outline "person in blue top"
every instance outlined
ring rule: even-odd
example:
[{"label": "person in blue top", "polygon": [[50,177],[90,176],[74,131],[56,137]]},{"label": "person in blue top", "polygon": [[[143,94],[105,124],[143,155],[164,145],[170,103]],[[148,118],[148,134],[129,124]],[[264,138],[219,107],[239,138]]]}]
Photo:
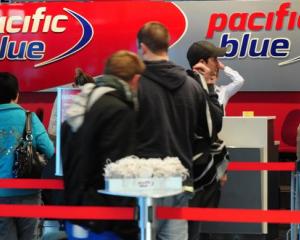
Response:
[{"label": "person in blue top", "polygon": [[[21,106],[17,104],[19,95],[18,79],[13,75],[7,72],[0,72],[0,178],[13,178],[13,174],[12,169],[14,161],[14,152],[19,143],[24,131],[26,116],[25,111]],[[34,239],[34,234],[37,223],[37,219],[29,218],[0,218],[0,239],[19,240],[29,240]],[[0,189],[0,204],[40,204],[40,190],[6,189]],[[54,153],[54,147],[43,125],[34,112],[32,115],[33,144],[39,153],[44,154],[47,159],[50,159]]]}]

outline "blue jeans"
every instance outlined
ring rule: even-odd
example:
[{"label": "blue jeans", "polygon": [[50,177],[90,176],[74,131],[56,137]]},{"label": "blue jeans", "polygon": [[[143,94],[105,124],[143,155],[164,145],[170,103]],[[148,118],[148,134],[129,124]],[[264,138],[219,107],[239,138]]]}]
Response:
[{"label": "blue jeans", "polygon": [[[154,221],[153,225],[155,234],[156,236],[155,240],[187,240],[188,238],[188,226],[187,221],[183,220],[160,220],[158,221]],[[186,207],[188,206],[188,202],[191,197],[191,194],[187,193],[181,193],[181,194],[169,197],[155,199],[153,203],[154,206],[161,206],[182,207]]]},{"label": "blue jeans", "polygon": [[[32,218],[15,218],[0,218],[0,240],[32,240],[36,238],[35,234],[37,233],[37,229],[38,219]],[[37,205],[41,203],[40,194],[33,194],[31,195],[20,196],[8,197],[0,197],[0,204],[28,204]]]},{"label": "blue jeans", "polygon": [[89,230],[85,228],[78,225],[72,224],[71,222],[67,221],[66,224],[66,230],[68,238],[68,240],[122,240],[119,236],[112,232],[107,231],[107,232],[96,233]]}]

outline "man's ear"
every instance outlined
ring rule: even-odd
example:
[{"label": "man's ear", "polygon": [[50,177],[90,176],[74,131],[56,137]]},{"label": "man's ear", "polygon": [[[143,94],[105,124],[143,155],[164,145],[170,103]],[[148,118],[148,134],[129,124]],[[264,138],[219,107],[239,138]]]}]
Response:
[{"label": "man's ear", "polygon": [[141,75],[139,74],[135,74],[132,79],[131,78],[130,85],[132,90],[137,91],[139,82]]},{"label": "man's ear", "polygon": [[141,41],[140,46],[141,51],[142,49],[142,54],[144,54],[150,51],[148,47],[143,43]]}]

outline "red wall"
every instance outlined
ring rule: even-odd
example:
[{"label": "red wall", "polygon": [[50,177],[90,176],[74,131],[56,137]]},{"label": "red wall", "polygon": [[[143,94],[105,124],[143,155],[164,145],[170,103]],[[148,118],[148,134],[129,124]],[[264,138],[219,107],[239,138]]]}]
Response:
[{"label": "red wall", "polygon": [[280,148],[279,148],[281,152],[295,152],[296,140],[296,132],[297,128],[300,123],[300,92],[238,92],[230,101],[227,107],[226,112],[227,116],[241,116],[243,111],[254,111],[254,116],[276,116],[274,127],[274,134],[275,140],[280,140]]},{"label": "red wall", "polygon": [[56,95],[56,93],[52,92],[43,92],[45,93],[39,92],[21,92],[20,95],[19,99],[19,103],[22,107],[31,111],[38,112],[36,111],[42,110],[43,112],[43,123],[47,129],[48,125],[52,109],[53,103],[55,99]]}]

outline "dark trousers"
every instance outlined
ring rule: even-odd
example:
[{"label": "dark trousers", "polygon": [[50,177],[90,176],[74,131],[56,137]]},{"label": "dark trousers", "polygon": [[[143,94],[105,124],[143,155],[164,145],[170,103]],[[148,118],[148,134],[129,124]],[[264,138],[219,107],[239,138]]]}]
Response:
[{"label": "dark trousers", "polygon": [[[0,240],[29,240],[36,239],[39,234],[37,230],[38,224],[38,218],[29,218],[1,217],[0,220]],[[15,196],[7,197],[0,197],[0,204],[16,204],[37,205],[41,205],[41,198],[39,193],[34,193],[30,195]]]},{"label": "dark trousers", "polygon": [[[218,207],[220,199],[221,193],[221,189],[219,182],[215,181],[210,185],[206,187],[202,190],[195,193],[193,198],[189,201],[189,207],[206,208],[204,207],[210,208],[214,208]],[[196,221],[189,221],[188,224],[188,233],[189,235],[188,240],[206,240],[210,239],[208,234],[201,233],[201,224],[203,223]]]}]

